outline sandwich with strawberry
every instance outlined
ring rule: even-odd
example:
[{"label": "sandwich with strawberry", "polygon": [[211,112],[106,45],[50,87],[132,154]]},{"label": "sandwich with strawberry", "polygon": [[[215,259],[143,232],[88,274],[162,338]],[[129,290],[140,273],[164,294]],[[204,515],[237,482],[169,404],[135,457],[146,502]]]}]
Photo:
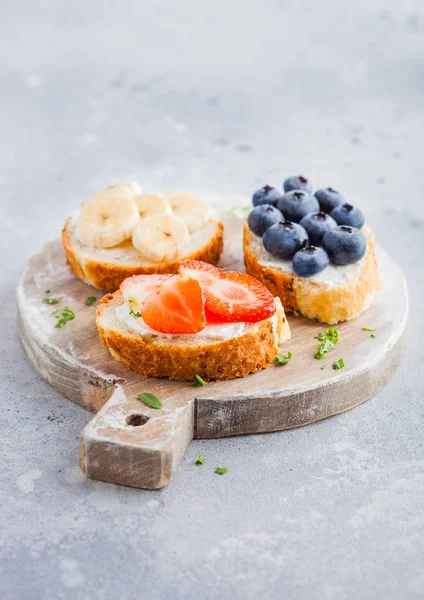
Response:
[{"label": "sandwich with strawberry", "polygon": [[135,275],[124,280],[117,292],[104,296],[97,309],[96,322],[101,341],[117,360],[125,364],[128,368],[144,375],[191,381],[197,376],[205,380],[226,380],[248,375],[269,366],[290,336],[290,329],[280,300],[272,295],[258,280],[244,273],[224,271],[201,261],[187,260],[181,262],[176,274]]}]

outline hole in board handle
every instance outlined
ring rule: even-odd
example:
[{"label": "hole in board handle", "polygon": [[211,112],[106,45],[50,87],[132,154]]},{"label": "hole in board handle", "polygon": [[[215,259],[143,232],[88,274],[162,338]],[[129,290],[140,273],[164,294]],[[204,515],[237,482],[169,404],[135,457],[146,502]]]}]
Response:
[{"label": "hole in board handle", "polygon": [[147,416],[142,414],[132,414],[128,416],[127,415],[126,421],[127,425],[128,425],[136,427],[144,425],[148,422],[150,417]]}]

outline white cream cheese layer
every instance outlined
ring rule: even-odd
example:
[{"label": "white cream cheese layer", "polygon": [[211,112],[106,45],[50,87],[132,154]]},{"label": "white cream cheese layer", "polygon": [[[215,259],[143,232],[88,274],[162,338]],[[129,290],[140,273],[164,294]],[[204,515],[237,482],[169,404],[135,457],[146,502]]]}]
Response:
[{"label": "white cream cheese layer", "polygon": [[[207,324],[203,330],[195,334],[184,334],[192,338],[197,335],[206,338],[211,338],[215,339],[226,340],[240,336],[244,334],[252,323],[236,322],[238,323],[229,323]],[[176,336],[180,338],[182,334],[167,334],[161,333],[149,327],[141,317],[135,317],[129,314],[129,306],[125,304],[115,308],[116,314],[116,318],[121,322],[125,323],[128,329],[132,330],[140,335],[153,334],[171,338]]]},{"label": "white cream cheese layer", "polygon": [[[331,287],[339,287],[344,285],[348,285],[357,280],[363,270],[365,261],[365,256],[355,263],[344,266],[335,265],[330,263],[324,270],[317,274],[307,278],[307,281],[318,283],[324,283]],[[262,238],[255,235],[249,229],[249,241],[251,249],[257,258],[260,265],[266,267],[272,268],[278,271],[291,274],[297,277],[292,268],[292,261],[279,259],[266,251],[262,242]],[[371,231],[365,225],[362,230],[368,241],[371,237]]]},{"label": "white cream cheese layer", "polygon": [[[125,303],[115,308],[115,315],[118,321],[125,324],[129,330],[140,335],[159,335],[166,338],[183,337],[192,339],[198,337],[211,339],[222,341],[242,336],[257,323],[236,322],[232,323],[207,324],[200,332],[193,334],[167,334],[159,332],[149,327],[141,317],[136,317],[129,312],[130,308],[129,304]],[[275,298],[276,310],[275,314],[270,318],[276,340],[278,346],[282,338],[290,339],[290,330],[284,315],[279,298]]]}]

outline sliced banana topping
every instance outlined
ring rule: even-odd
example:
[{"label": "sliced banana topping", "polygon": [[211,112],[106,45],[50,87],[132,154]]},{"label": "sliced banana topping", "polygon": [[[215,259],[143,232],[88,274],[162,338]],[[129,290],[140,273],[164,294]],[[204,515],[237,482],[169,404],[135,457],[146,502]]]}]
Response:
[{"label": "sliced banana topping", "polygon": [[194,194],[185,192],[172,192],[166,195],[172,211],[172,212],[183,220],[187,225],[190,233],[194,232],[202,227],[215,216],[215,211],[207,201],[200,197]]},{"label": "sliced banana topping", "polygon": [[141,220],[137,227],[133,230],[132,241],[135,248],[148,259],[155,262],[168,261],[174,260],[181,256],[185,248],[189,241],[189,231],[187,225],[178,217],[174,215],[154,215]]},{"label": "sliced banana topping", "polygon": [[95,248],[107,248],[116,246],[131,237],[132,232],[140,220],[140,216],[135,201],[128,191],[123,191],[120,189],[115,192],[111,191],[98,195],[88,204],[83,207],[78,223],[77,230],[77,235],[81,242]]},{"label": "sliced banana topping", "polygon": [[142,219],[154,215],[163,215],[170,214],[171,210],[169,204],[167,200],[163,195],[151,193],[144,193],[137,195],[134,199]]},{"label": "sliced banana topping", "polygon": [[111,185],[98,192],[96,196],[102,196],[103,194],[116,193],[127,193],[133,197],[137,196],[137,195],[141,194],[142,190],[140,185],[135,181],[131,181],[129,182],[124,182],[116,184]]}]

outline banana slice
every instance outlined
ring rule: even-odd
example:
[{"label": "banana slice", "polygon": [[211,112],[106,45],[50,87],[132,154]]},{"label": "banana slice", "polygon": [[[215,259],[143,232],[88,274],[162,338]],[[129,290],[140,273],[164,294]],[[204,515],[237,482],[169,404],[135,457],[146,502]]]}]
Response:
[{"label": "banana slice", "polygon": [[112,185],[105,188],[96,194],[96,197],[111,193],[115,194],[124,193],[128,193],[130,196],[134,197],[141,194],[142,190],[140,185],[135,181],[128,182],[124,182]]},{"label": "banana slice", "polygon": [[163,215],[170,214],[171,210],[168,202],[166,198],[160,194],[146,193],[137,195],[134,199],[142,219],[154,215]]},{"label": "banana slice", "polygon": [[183,251],[189,240],[189,233],[187,225],[179,218],[174,215],[154,215],[141,220],[137,227],[133,230],[132,240],[135,248],[148,259],[155,262],[170,261],[178,258]]},{"label": "banana slice", "polygon": [[128,192],[122,192],[122,190],[118,190],[114,193],[111,191],[96,197],[88,204],[83,207],[78,223],[77,234],[79,240],[88,245],[95,248],[107,248],[116,246],[131,237],[132,232],[138,224],[140,220],[140,216],[137,207],[133,198]]},{"label": "banana slice", "polygon": [[183,220],[187,225],[190,233],[194,232],[202,227],[215,216],[215,211],[207,201],[195,194],[183,192],[172,192],[166,195],[172,211],[172,212]]}]

